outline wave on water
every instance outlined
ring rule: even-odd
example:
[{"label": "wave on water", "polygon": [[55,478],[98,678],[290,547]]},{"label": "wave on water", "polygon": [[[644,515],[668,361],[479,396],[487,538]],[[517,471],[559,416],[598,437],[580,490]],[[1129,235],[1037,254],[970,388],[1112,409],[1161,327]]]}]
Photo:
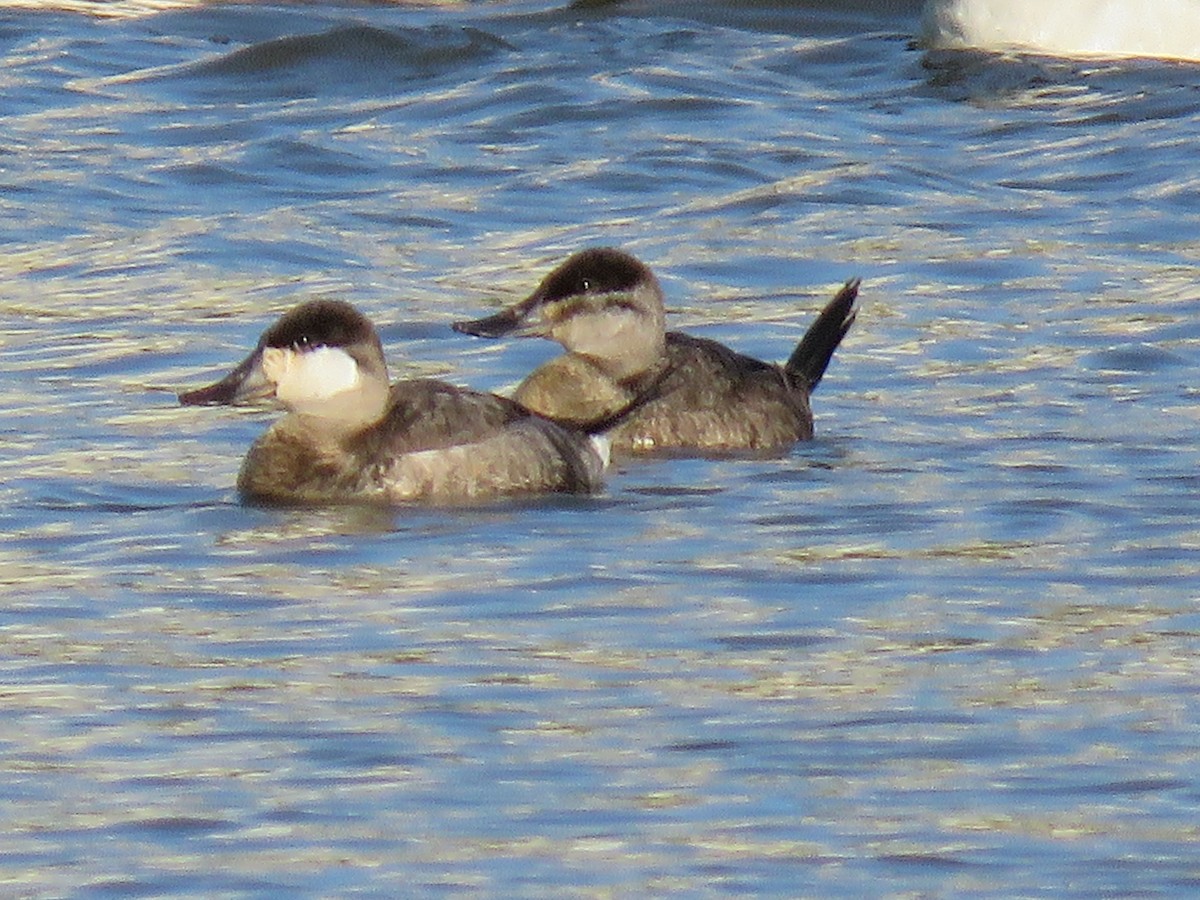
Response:
[{"label": "wave on water", "polygon": [[390,30],[364,25],[354,25],[336,28],[319,34],[286,36],[240,48],[216,59],[194,66],[194,70],[216,74],[253,75],[311,65],[347,65],[367,70],[381,64],[419,69],[437,69],[459,61],[475,59],[507,46],[502,40],[478,29],[441,27],[420,29]]},{"label": "wave on water", "polygon": [[513,49],[502,39],[478,28],[437,25],[428,27],[390,28],[353,24],[316,33],[289,35],[252,43],[205,60],[144,70],[112,79],[117,81],[158,79],[209,80],[237,85],[294,98],[337,92],[339,84],[358,94],[376,84],[381,90],[393,89],[398,79],[433,77],[482,61],[497,52]]},{"label": "wave on water", "polygon": [[1200,61],[1200,2],[1196,0],[1142,0],[1136,3],[1125,0],[927,0],[923,11],[922,40],[927,46],[940,49],[969,48],[992,50],[1026,50],[1053,55],[1138,56]]},{"label": "wave on water", "polygon": [[114,3],[109,0],[5,0],[0,8],[81,13],[104,18],[115,18],[134,17],[179,8],[193,0],[118,0]]}]

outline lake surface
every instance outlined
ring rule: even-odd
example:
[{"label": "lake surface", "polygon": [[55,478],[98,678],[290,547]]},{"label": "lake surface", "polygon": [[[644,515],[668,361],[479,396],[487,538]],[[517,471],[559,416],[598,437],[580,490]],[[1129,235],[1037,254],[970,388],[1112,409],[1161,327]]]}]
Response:
[{"label": "lake surface", "polygon": [[[667,3],[201,4],[114,17],[0,6],[0,467],[0,895],[17,897],[200,896],[1172,896],[1200,887],[1200,391],[1200,173],[1200,67],[1173,62],[1056,59],[914,48],[919,3]],[[814,398],[818,437],[781,458],[622,462],[602,495],[459,509],[261,509],[240,504],[233,487],[242,454],[273,413],[177,407],[174,391],[207,382],[242,358],[276,315],[306,298],[345,297],[377,321],[394,371],[504,391],[558,348],[540,341],[480,342],[448,327],[520,297],[572,250],[618,243],[655,267],[669,295],[671,325],[782,361],[823,303],[847,277],[862,276],[861,313]]]}]

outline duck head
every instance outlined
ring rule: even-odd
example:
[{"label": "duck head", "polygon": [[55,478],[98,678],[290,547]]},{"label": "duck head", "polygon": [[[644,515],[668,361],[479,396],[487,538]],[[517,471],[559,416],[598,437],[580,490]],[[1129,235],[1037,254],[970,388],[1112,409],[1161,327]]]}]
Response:
[{"label": "duck head", "polygon": [[262,335],[254,352],[222,379],[208,386],[178,395],[182,405],[245,404],[274,400],[290,411],[337,423],[356,423],[377,419],[385,410],[389,393],[388,375],[380,340],[371,322],[349,304],[341,301],[322,300],[306,302],[283,316]]},{"label": "duck head", "polygon": [[662,290],[652,270],[630,254],[613,248],[593,248],[576,253],[551,272],[526,299],[494,315],[471,321],[453,323],[458,332],[485,337],[534,336],[552,339],[571,352],[587,356],[615,378],[623,378],[648,370],[664,353],[665,314]]}]

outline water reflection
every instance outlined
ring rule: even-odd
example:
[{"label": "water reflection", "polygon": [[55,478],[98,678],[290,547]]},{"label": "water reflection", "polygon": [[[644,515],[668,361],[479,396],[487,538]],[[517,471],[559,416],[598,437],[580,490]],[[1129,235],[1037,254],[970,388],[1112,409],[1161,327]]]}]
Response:
[{"label": "water reflection", "polygon": [[[908,50],[913,9],[847,4],[767,6],[620,4],[592,8],[202,5],[127,23],[7,7],[1,321],[0,706],[10,726],[0,754],[7,827],[0,879],[33,896],[95,891],[186,893],[482,892],[872,894],[881,882],[907,893],[1177,893],[1194,879],[1197,613],[1195,225],[1191,71],[1178,66]],[[618,466],[604,495],[465,510],[276,509],[242,506],[232,491],[240,455],[263,423],[256,413],[199,414],[176,407],[173,391],[215,370],[251,336],[246,329],[307,298],[342,295],[376,318],[397,370],[502,390],[542,361],[534,346],[468,347],[447,326],[466,311],[517,299],[553,261],[586,243],[621,243],[663,273],[674,324],[766,359],[786,353],[828,286],[864,274],[863,313],[815,398],[818,440],[779,459],[654,460]]]}]

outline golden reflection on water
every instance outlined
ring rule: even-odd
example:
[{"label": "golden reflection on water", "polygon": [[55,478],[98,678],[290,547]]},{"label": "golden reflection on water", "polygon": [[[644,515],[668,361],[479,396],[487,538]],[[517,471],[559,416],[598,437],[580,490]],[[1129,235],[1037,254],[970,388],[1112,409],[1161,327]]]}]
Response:
[{"label": "golden reflection on water", "polygon": [[[893,816],[872,802],[877,792],[953,792],[978,779],[1020,779],[1040,764],[1029,756],[996,768],[992,757],[955,759],[955,742],[973,729],[920,720],[874,732],[869,719],[909,710],[929,691],[949,692],[963,711],[1026,710],[1069,730],[1132,717],[1130,728],[1173,727],[1187,702],[1140,686],[1169,677],[1185,687],[1191,671],[1190,636],[1169,637],[1175,612],[1166,608],[1068,603],[1004,624],[999,637],[963,642],[945,637],[946,604],[935,597],[909,597],[853,619],[798,652],[788,647],[721,652],[698,648],[615,647],[609,640],[543,639],[521,633],[522,622],[492,618],[439,637],[447,623],[419,598],[426,588],[379,566],[310,572],[300,580],[291,565],[236,566],[204,578],[213,597],[277,598],[298,618],[285,632],[225,606],[204,611],[168,606],[132,608],[103,622],[81,619],[74,637],[59,624],[4,629],[5,647],[14,657],[55,667],[55,681],[0,691],[0,704],[22,718],[39,709],[43,717],[22,733],[26,763],[11,770],[23,778],[65,773],[79,786],[9,821],[13,848],[37,846],[30,837],[47,828],[101,830],[115,835],[109,845],[145,857],[145,843],[126,831],[195,827],[203,833],[237,832],[239,847],[251,846],[256,871],[313,872],[352,853],[355,866],[395,866],[396,856],[371,849],[385,833],[419,836],[422,829],[407,816],[414,797],[440,788],[474,753],[469,738],[403,723],[404,714],[444,703],[447,690],[475,689],[461,711],[508,722],[493,733],[501,756],[530,773],[526,799],[511,799],[505,813],[518,821],[543,809],[536,771],[562,765],[606,773],[603,792],[587,800],[595,811],[635,810],[652,816],[640,837],[430,834],[402,850],[406,864],[496,859],[553,859],[582,871],[656,861],[655,843],[684,845],[707,862],[809,860],[825,865],[860,855],[954,858],[1001,833],[1056,842],[1121,832],[1141,840],[1171,840],[1167,829],[1147,819],[1130,819],[1102,802],[1021,815],[931,808]],[[708,721],[711,732],[687,732],[691,740],[740,740],[746,723],[776,722],[780,737],[817,751],[846,720],[863,719],[843,739],[921,747],[935,756],[916,766],[897,756],[877,760],[868,771],[813,777],[810,786],[876,836],[848,846],[811,811],[812,837],[776,837],[746,829],[737,807],[753,800],[723,793],[736,753],[661,755],[664,709]],[[349,806],[391,799],[368,820],[307,826],[298,845],[293,828],[258,818],[260,813],[327,803],[329,789],[288,779],[278,766],[295,748],[287,732],[298,719],[333,732],[385,735],[422,750],[412,761],[371,764],[337,787],[338,799]],[[709,628],[745,630],[765,613],[754,601],[698,597],[691,610],[681,598],[638,587],[597,601],[683,625],[701,611]],[[353,646],[310,658],[301,648],[364,616],[396,636],[396,649],[365,654]],[[203,851],[177,850],[151,858],[159,872],[215,864],[249,874],[245,853],[208,842]],[[150,679],[125,696],[83,680],[91,666],[137,671],[150,666],[174,673],[168,683]],[[1031,677],[1021,653],[1076,652],[1093,661],[1077,671]],[[1079,766],[1123,766],[1125,749],[1090,745],[1061,763]],[[632,684],[653,684],[654,704],[615,703],[607,687],[615,673]],[[955,629],[992,626],[994,607],[953,604]],[[222,798],[232,791],[253,794],[259,813],[233,820]],[[141,778],[174,786],[157,799],[143,791],[134,807],[119,799]],[[231,709],[243,709],[258,726],[215,742]],[[162,753],[109,754],[124,741],[168,741]],[[130,705],[167,717],[150,731],[121,717]],[[187,578],[158,578],[140,590],[187,593]],[[59,729],[62,717],[92,719],[97,726],[72,733]],[[56,872],[25,876],[29,885],[53,886]],[[941,833],[941,839],[912,838],[917,823]],[[243,748],[239,765],[229,764],[229,739]],[[775,770],[770,777],[788,785],[792,777]],[[1118,671],[1102,660],[1122,658]],[[941,739],[949,757],[935,757]]]},{"label": "golden reflection on water", "polygon": [[[4,6],[13,9],[25,9],[35,11],[61,11],[79,13],[102,18],[126,18],[146,16],[169,11],[209,6],[216,6],[231,0],[4,0]],[[430,5],[453,6],[463,0],[387,0],[394,5]]]},{"label": "golden reflection on water", "polygon": [[[378,99],[227,103],[244,85],[219,85],[193,103],[188,64],[155,57],[121,75],[74,78],[68,90],[96,102],[14,116],[12,163],[40,195],[3,197],[21,232],[0,258],[0,408],[5,412],[0,569],[0,713],[9,726],[0,754],[7,790],[3,885],[50,895],[94,888],[167,891],[187,878],[305,890],[319,877],[399,895],[416,883],[506,894],[542,873],[582,894],[702,892],[799,875],[842,895],[926,871],[942,893],[988,892],[994,871],[1037,893],[1044,861],[1056,889],[1106,856],[1147,873],[1190,856],[1200,828],[1188,817],[1195,739],[1194,490],[1193,271],[1177,263],[1200,246],[1185,226],[1147,247],[1103,227],[1114,205],[1077,199],[1047,178],[1057,151],[1072,175],[1105,157],[1104,126],[1005,137],[1002,125],[1027,109],[931,101],[890,71],[886,98],[906,114],[858,110],[836,135],[806,121],[774,138],[698,133],[706,117],[674,117],[662,140],[627,126],[625,103],[605,125],[648,154],[632,160],[619,141],[556,155],[561,123],[514,127],[532,109],[489,108],[477,72]],[[816,396],[819,441],[781,460],[628,465],[595,502],[464,511],[244,508],[232,492],[240,458],[270,415],[178,408],[172,392],[236,363],[275,314],[303,297],[344,294],[391,328],[394,369],[477,381],[517,376],[514,347],[470,344],[434,326],[525,293],[568,251],[593,242],[625,243],[664,272],[673,325],[710,328],[732,345],[782,359],[833,284],[864,275],[861,316]],[[622,100],[667,83],[691,101],[699,91],[665,64],[627,60],[627,71],[594,82]],[[1122,218],[1155,219],[1148,203],[1194,189],[1186,176],[1123,197]],[[749,169],[781,143],[808,148],[802,164]],[[955,143],[939,149],[910,125],[922,106]],[[706,167],[656,189],[655,159]],[[20,65],[45,66],[62,44],[32,42]],[[157,42],[167,55],[221,54],[222,47]],[[161,4],[69,4],[99,14]],[[292,155],[331,161],[323,175],[293,165]],[[632,47],[644,23],[633,15],[619,23]],[[597,15],[586,36],[601,41],[610,22]],[[757,31],[742,46],[746,61],[762,50]]]}]

